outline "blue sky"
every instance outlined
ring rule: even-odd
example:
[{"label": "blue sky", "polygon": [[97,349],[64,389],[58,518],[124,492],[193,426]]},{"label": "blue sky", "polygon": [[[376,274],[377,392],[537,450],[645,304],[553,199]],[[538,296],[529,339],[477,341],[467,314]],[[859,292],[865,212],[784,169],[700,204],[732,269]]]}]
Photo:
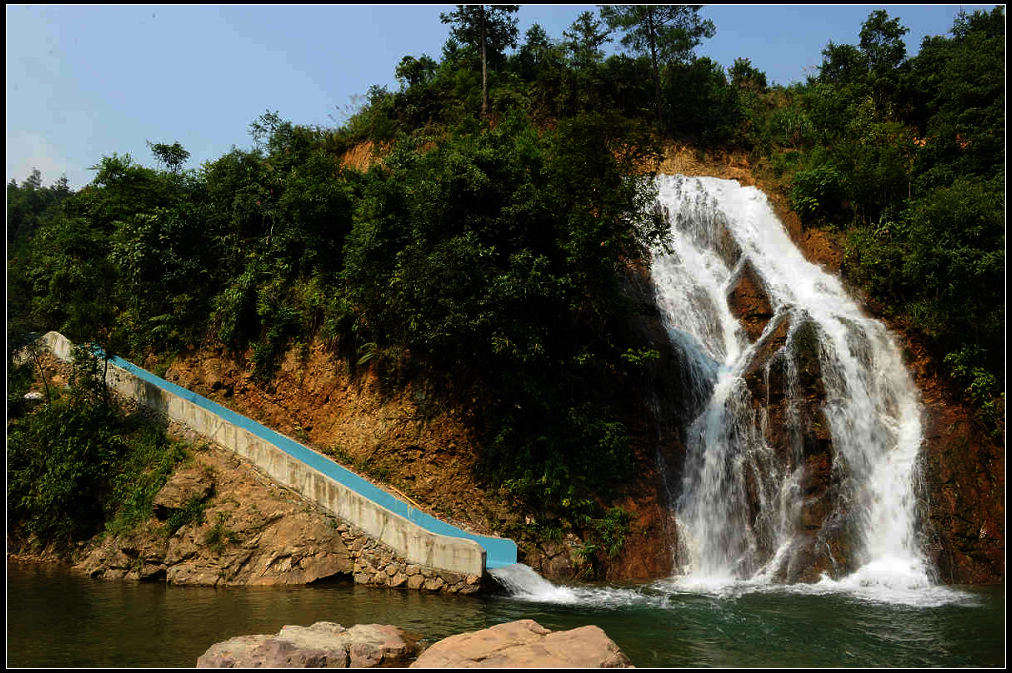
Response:
[{"label": "blue sky", "polygon": [[[395,88],[394,68],[404,54],[438,56],[449,32],[438,16],[452,5],[264,6],[44,6],[7,5],[7,180],[26,178],[33,167],[42,171],[46,185],[66,174],[72,187],[84,186],[95,174],[88,169],[106,155],[128,153],[141,164],[154,164],[145,142],[180,142],[192,155],[187,166],[193,168],[228,151],[232,146],[249,147],[248,124],[269,108],[297,123],[336,126],[373,83]],[[908,27],[908,52],[915,53],[923,36],[946,34],[961,7],[969,12],[981,5],[942,5],[740,6],[714,5],[700,11],[718,30],[696,50],[727,67],[738,57],[747,57],[775,83],[803,80],[821,62],[821,49],[830,41],[857,44],[860,27],[871,11],[882,7]],[[579,13],[596,7],[577,5],[523,5],[519,12],[521,33],[537,21],[556,39]]]}]

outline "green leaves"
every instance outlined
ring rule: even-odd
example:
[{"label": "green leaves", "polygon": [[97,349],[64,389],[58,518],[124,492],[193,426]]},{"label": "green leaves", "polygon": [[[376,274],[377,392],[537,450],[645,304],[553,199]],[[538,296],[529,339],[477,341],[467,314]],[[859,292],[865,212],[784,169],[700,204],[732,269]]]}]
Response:
[{"label": "green leaves", "polygon": [[701,6],[687,5],[607,5],[601,7],[601,15],[611,28],[623,30],[622,44],[635,52],[653,54],[655,62],[687,61],[692,50],[704,37],[709,38],[715,34],[714,24],[708,19],[699,19],[698,12]]},{"label": "green leaves", "polygon": [[794,174],[793,183],[790,193],[791,205],[804,221],[811,221],[821,216],[835,214],[839,209],[843,194],[842,185],[842,176],[832,165],[822,164],[812,169],[799,171]]},{"label": "green leaves", "polygon": [[459,134],[423,151],[410,142],[402,143],[385,163],[389,170],[368,173],[345,249],[344,283],[356,320],[359,362],[403,374],[389,358],[400,348],[410,373],[438,386],[446,395],[467,398],[482,437],[481,476],[505,488],[532,508],[585,524],[597,508],[590,494],[604,492],[631,470],[627,431],[614,405],[617,371],[651,360],[657,353],[621,347],[626,307],[620,280],[626,259],[639,257],[649,244],[659,240],[665,228],[649,214],[650,182],[626,177],[635,156],[615,157],[621,130],[601,115],[561,121],[555,131],[539,132],[523,117],[511,114],[490,131]]}]

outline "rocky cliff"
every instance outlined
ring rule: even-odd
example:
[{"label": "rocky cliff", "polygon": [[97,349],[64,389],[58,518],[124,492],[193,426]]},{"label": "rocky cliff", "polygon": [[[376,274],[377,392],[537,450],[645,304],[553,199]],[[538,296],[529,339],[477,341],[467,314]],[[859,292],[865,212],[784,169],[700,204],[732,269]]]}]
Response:
[{"label": "rocky cliff", "polygon": [[[921,394],[924,407],[924,443],[921,454],[920,514],[926,522],[923,526],[925,548],[938,574],[937,581],[954,584],[984,584],[1004,582],[1004,426],[997,437],[982,428],[973,411],[927,347],[925,337],[902,320],[891,317],[883,307],[851,286],[851,293],[862,299],[867,312],[885,323],[900,342],[907,365]],[[792,238],[808,259],[847,279],[843,246],[837,235],[824,231],[803,228],[796,214],[790,210],[786,193],[761,183]]]}]

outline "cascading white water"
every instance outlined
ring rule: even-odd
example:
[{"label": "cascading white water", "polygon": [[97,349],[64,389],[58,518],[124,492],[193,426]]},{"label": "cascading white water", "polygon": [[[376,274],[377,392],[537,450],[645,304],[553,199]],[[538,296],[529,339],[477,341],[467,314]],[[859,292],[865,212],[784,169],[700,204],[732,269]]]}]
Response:
[{"label": "cascading white water", "polygon": [[[836,278],[806,260],[793,243],[761,191],[727,180],[660,175],[658,205],[667,212],[671,227],[670,248],[654,252],[651,271],[656,300],[680,365],[688,417],[687,452],[681,483],[674,485],[679,542],[676,577],[635,588],[558,586],[521,564],[489,571],[515,600],[610,607],[648,604],[665,609],[679,607],[682,592],[735,596],[744,592],[843,593],[872,601],[928,606],[968,600],[962,593],[930,584],[928,565],[920,552],[915,527],[917,458],[922,438],[920,397],[885,326],[864,315]],[[806,463],[796,440],[787,452],[769,444],[768,399],[753,400],[746,378],[760,373],[768,389],[778,367],[787,408],[780,420],[797,435],[812,419],[803,416],[803,383],[805,342],[818,364],[821,394],[817,405],[828,426],[832,450],[833,510],[822,517],[822,529],[809,539],[837,565],[824,532],[835,527],[852,532],[845,571],[824,574],[813,583],[784,584],[787,567],[806,561],[797,549],[809,533],[800,520],[811,499],[806,489]],[[762,333],[752,339],[734,315],[727,296],[748,266],[762,284],[772,313]]]},{"label": "cascading white water", "polygon": [[[928,569],[919,549],[915,529],[916,460],[922,438],[919,395],[885,326],[865,316],[837,279],[803,258],[760,191],[728,180],[660,175],[658,204],[668,212],[672,239],[669,251],[656,251],[652,265],[656,296],[672,343],[681,356],[694,406],[686,439],[687,453],[676,511],[681,545],[679,559],[685,581],[718,584],[736,581],[775,582],[807,559],[799,551],[804,540],[809,553],[825,553],[836,566],[828,530],[845,530],[849,573],[839,573],[840,581],[912,588],[929,584]],[[774,363],[784,371],[788,419],[799,413],[798,356],[805,338],[814,343],[824,391],[822,410],[831,435],[834,499],[817,535],[804,530],[800,520],[807,496],[804,489],[806,464],[797,447],[787,458],[768,442],[768,418],[745,384],[745,374],[763,366],[768,380]],[[762,283],[773,315],[753,344],[733,314],[727,297],[747,264]],[[785,341],[771,356],[769,347],[779,327]],[[757,360],[765,347],[766,362]]]}]

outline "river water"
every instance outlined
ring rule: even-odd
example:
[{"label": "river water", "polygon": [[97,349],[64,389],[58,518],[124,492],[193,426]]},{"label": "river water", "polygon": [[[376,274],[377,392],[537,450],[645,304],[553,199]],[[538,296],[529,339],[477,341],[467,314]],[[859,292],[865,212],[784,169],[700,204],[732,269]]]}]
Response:
[{"label": "river water", "polygon": [[17,667],[190,667],[211,644],[238,635],[277,632],[283,625],[333,621],[348,626],[358,623],[392,623],[418,632],[429,641],[526,617],[554,630],[594,624],[604,629],[638,667],[834,667],[1004,666],[1004,588],[939,588],[905,603],[870,600],[851,593],[822,593],[811,587],[802,590],[730,588],[714,593],[686,590],[667,582],[628,586],[545,586],[521,596],[464,597],[362,587],[348,583],[304,587],[219,589],[92,579],[60,569],[11,563],[7,567],[7,666]]}]

